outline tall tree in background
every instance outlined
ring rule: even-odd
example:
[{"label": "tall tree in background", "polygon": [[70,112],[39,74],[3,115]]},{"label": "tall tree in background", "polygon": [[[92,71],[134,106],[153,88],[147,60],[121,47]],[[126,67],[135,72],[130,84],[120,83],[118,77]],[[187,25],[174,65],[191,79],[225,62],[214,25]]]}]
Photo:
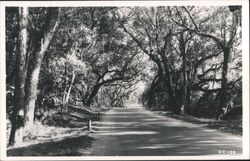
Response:
[{"label": "tall tree in background", "polygon": [[171,60],[174,56],[170,50],[170,45],[174,34],[176,34],[171,23],[171,20],[168,15],[168,8],[164,7],[147,7],[141,8],[136,11],[136,9],[132,9],[130,13],[126,19],[127,23],[124,23],[123,28],[125,32],[129,35],[143,52],[156,64],[157,68],[157,72],[156,77],[152,83],[152,92],[157,91],[156,84],[162,84],[164,89],[168,96],[167,100],[168,104],[166,108],[172,111],[177,114],[180,113],[180,106],[176,96],[175,83],[173,79],[173,68],[171,68]]},{"label": "tall tree in background", "polygon": [[[218,118],[218,114],[222,112],[222,108],[226,106],[226,102],[227,102],[226,98],[228,85],[228,71],[229,61],[235,40],[239,33],[238,31],[238,27],[240,23],[239,18],[240,20],[240,8],[236,8],[235,10],[229,11],[231,9],[227,7],[219,8],[215,8],[209,15],[199,19],[198,15],[204,15],[203,10],[199,10],[199,7],[195,8],[196,7],[181,7],[182,11],[185,14],[181,16],[177,8],[177,12],[179,15],[179,22],[175,21],[179,25],[186,29],[191,31],[202,37],[208,38],[214,41],[218,46],[221,50],[223,54],[223,61],[221,75],[221,79],[217,80],[221,82],[221,87],[218,91],[217,95],[219,99],[219,102],[216,109]],[[189,19],[189,23],[187,24],[183,21]]]}]

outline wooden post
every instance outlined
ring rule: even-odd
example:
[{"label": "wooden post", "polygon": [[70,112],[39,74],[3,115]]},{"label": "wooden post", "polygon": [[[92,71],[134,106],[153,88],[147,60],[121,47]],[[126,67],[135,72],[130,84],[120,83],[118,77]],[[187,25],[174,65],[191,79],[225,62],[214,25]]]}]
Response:
[{"label": "wooden post", "polygon": [[91,131],[91,127],[92,129],[91,124],[91,119],[88,120],[88,126],[87,124],[88,128],[88,131]]}]

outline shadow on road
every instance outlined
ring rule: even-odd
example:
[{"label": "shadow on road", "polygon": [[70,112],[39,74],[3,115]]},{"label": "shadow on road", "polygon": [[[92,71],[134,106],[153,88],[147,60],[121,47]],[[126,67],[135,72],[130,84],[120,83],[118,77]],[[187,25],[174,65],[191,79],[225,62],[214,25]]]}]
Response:
[{"label": "shadow on road", "polygon": [[94,149],[91,155],[96,156],[117,156],[115,155],[124,156],[166,156],[203,155],[220,155],[222,150],[225,154],[242,154],[242,146],[241,139],[237,137],[231,137],[230,135],[226,135],[210,129],[202,128],[198,125],[187,123],[164,117],[160,117],[150,112],[145,111],[142,109],[131,108],[129,109],[117,109],[106,114],[102,122],[98,122],[95,137],[97,141],[93,145]]},{"label": "shadow on road", "polygon": [[[160,116],[143,109],[135,108],[128,108],[126,109],[115,109],[106,113],[100,122],[95,122],[94,132],[89,135],[79,136],[82,133],[75,133],[71,138],[63,138],[59,141],[53,140],[50,142],[38,144],[16,149],[11,149],[7,151],[7,156],[183,156],[212,155],[220,155],[222,151],[225,154],[242,154],[242,141],[241,137],[231,136],[214,130],[203,128],[199,125],[195,124],[187,123],[163,116]],[[69,131],[71,134],[73,131]]]},{"label": "shadow on road", "polygon": [[78,156],[83,155],[87,148],[91,147],[92,143],[94,139],[86,135],[82,136],[74,137],[64,139],[60,141],[58,141],[42,143],[37,144],[21,148],[7,150],[7,156]]}]

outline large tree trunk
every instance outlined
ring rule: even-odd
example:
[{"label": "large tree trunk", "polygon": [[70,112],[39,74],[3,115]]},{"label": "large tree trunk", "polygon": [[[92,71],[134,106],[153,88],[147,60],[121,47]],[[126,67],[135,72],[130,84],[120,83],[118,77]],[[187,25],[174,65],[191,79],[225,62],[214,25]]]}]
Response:
[{"label": "large tree trunk", "polygon": [[30,74],[29,78],[27,79],[26,88],[26,96],[24,113],[25,115],[25,126],[28,130],[33,124],[35,107],[35,103],[37,95],[37,87],[40,70],[41,65],[44,54],[43,52],[39,52],[39,54],[37,54],[35,60],[33,60],[35,64],[34,65],[33,69],[30,70],[32,71],[28,71],[28,74]]},{"label": "large tree trunk", "polygon": [[227,46],[224,50],[223,48],[223,54],[224,58],[223,59],[222,76],[221,89],[219,93],[220,102],[219,103],[218,112],[221,112],[223,107],[225,107],[226,103],[227,89],[227,81],[228,65],[229,58],[230,52],[230,50]]},{"label": "large tree trunk", "polygon": [[[45,39],[41,39],[41,46],[40,51],[36,53],[31,53],[34,55],[34,59],[30,60],[35,64],[33,64],[33,68],[29,68],[28,74],[27,78],[28,77],[26,84],[26,95],[24,112],[25,118],[25,130],[27,130],[31,128],[33,124],[34,119],[35,103],[37,95],[37,86],[39,79],[40,68],[41,66],[44,55],[47,50],[51,40],[58,25],[58,19],[57,15],[53,15],[51,14],[52,17],[49,17],[50,25],[49,23],[49,28],[47,29],[47,33],[45,33],[44,38]],[[52,7],[51,10],[54,10]]]},{"label": "large tree trunk", "polygon": [[186,51],[184,39],[183,34],[184,34],[183,32],[180,34],[179,47],[181,53],[182,59],[182,68],[183,80],[184,90],[183,103],[183,107],[184,107],[181,112],[184,114],[187,110],[186,107],[187,109],[187,81],[186,77],[187,79],[186,72]]},{"label": "large tree trunk", "polygon": [[94,87],[91,93],[90,93],[86,102],[86,106],[90,107],[88,106],[90,106],[92,102],[94,97],[95,97],[99,90],[101,86],[98,84],[95,86]]},{"label": "large tree trunk", "polygon": [[237,17],[236,13],[233,12],[231,13],[233,18],[232,19],[231,25],[232,25],[230,32],[230,37],[226,45],[222,48],[223,52],[223,59],[222,76],[221,89],[219,93],[219,100],[220,100],[218,109],[216,110],[220,113],[223,113],[222,108],[226,106],[227,87],[227,83],[228,65],[230,57],[230,50],[233,46],[233,41],[235,37],[237,29],[238,21],[237,22]]},{"label": "large tree trunk", "polygon": [[183,82],[184,89],[183,98],[183,108],[181,112],[184,114],[184,113],[188,113],[189,111],[190,95],[190,90],[188,88],[188,79],[187,64],[187,60],[186,47],[186,43],[184,39],[184,33],[182,32],[181,34],[180,32],[179,48],[182,58],[182,66]]},{"label": "large tree trunk", "polygon": [[17,144],[22,142],[22,127],[20,127],[22,124],[22,117],[20,112],[22,111],[24,107],[25,89],[24,90],[25,84],[25,59],[27,51],[27,43],[28,35],[27,31],[28,21],[28,8],[26,7],[21,7],[23,8],[19,8],[19,17],[20,27],[19,42],[17,47],[16,70],[15,84],[14,99],[14,105],[13,112],[11,118],[11,125],[12,123],[11,131],[9,139],[9,145],[14,145],[16,142]]},{"label": "large tree trunk", "polygon": [[154,97],[155,93],[155,90],[159,87],[157,86],[159,82],[159,76],[157,76],[159,75],[155,76],[151,84],[150,89],[148,96],[148,101],[147,105],[150,110],[153,106],[155,101]]},{"label": "large tree trunk", "polygon": [[168,66],[166,57],[163,54],[162,56],[163,62],[166,62],[163,65],[164,72],[162,73],[164,73],[163,78],[164,78],[163,80],[165,84],[169,98],[169,106],[172,112],[176,113],[174,114],[179,114],[180,112],[180,107],[179,109],[175,94],[172,83],[171,74],[170,76],[169,66]]}]

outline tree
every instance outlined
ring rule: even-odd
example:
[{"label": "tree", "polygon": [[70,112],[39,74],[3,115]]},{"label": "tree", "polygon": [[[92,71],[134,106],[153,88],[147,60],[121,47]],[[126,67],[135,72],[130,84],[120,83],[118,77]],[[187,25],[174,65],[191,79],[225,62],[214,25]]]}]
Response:
[{"label": "tree", "polygon": [[[223,54],[223,61],[221,79],[217,80],[221,82],[221,87],[218,91],[219,103],[216,110],[217,112],[217,118],[219,113],[221,113],[222,107],[225,107],[226,103],[226,97],[228,81],[227,76],[228,78],[228,65],[230,56],[230,52],[233,48],[233,44],[237,35],[239,34],[238,29],[238,21],[239,13],[233,12],[230,13],[229,8],[223,7],[225,8],[217,8],[208,16],[202,19],[197,19],[197,13],[195,17],[194,17],[192,12],[197,12],[200,14],[203,12],[193,7],[190,8],[182,7],[182,11],[186,13],[185,19],[189,19],[189,25],[185,24],[184,19],[181,15],[180,18],[180,23],[175,20],[173,20],[175,23],[183,27],[188,30],[193,32],[200,36],[208,38],[213,40],[218,46],[221,50]],[[211,23],[216,21],[218,22],[213,24],[215,25],[211,25]]]},{"label": "tree", "polygon": [[21,7],[23,8],[19,8],[19,15],[17,19],[19,22],[19,31],[17,47],[16,54],[16,61],[15,68],[16,74],[15,81],[14,100],[14,104],[13,111],[12,115],[10,119],[12,124],[11,131],[9,139],[9,145],[14,145],[17,139],[18,143],[22,142],[22,126],[24,125],[24,121],[22,116],[23,112],[25,93],[24,84],[25,86],[25,61],[27,50],[27,44],[28,24],[28,18],[29,12],[27,7]]},{"label": "tree", "polygon": [[17,53],[17,44],[19,40],[18,37],[20,25],[19,22],[19,8],[17,7],[6,7],[6,20],[5,22],[7,30],[6,31],[6,66],[7,76],[6,80],[7,84],[11,84],[12,86],[14,83],[15,69],[15,53]]},{"label": "tree", "polygon": [[[101,87],[102,86],[116,82],[116,81],[120,81],[129,82],[135,79],[141,69],[138,70],[139,66],[141,62],[139,61],[135,63],[134,59],[137,55],[137,54],[136,50],[135,53],[131,52],[131,55],[126,55],[122,53],[127,51],[126,50],[125,48],[121,48],[119,52],[117,50],[116,53],[118,55],[112,55],[115,57],[110,57],[108,61],[108,62],[99,59],[99,60],[102,64],[95,63],[95,66],[92,67],[94,72],[97,77],[97,79],[94,83],[85,97],[86,98],[86,106],[90,106],[91,103],[93,99],[96,95]],[[105,57],[101,57],[103,58],[107,58],[106,55]]]},{"label": "tree", "polygon": [[[147,108],[159,108],[171,111],[176,114],[184,112],[198,116],[206,116],[217,117],[225,112],[229,111],[232,107],[241,105],[241,72],[242,68],[241,57],[241,28],[240,7],[236,6],[210,7],[157,7],[83,7],[47,8],[43,7],[27,8],[6,8],[6,60],[8,96],[8,109],[14,105],[13,110],[7,110],[11,116],[12,128],[10,140],[10,145],[15,143],[15,135],[21,125],[24,126],[24,131],[28,131],[33,124],[35,108],[44,108],[43,101],[52,97],[56,99],[64,107],[72,101],[79,105],[90,106],[100,106],[104,104],[114,106],[122,106],[123,102],[127,100],[136,88],[136,84],[140,81],[146,82],[147,86],[141,99]],[[14,95],[15,99],[11,98],[11,89],[14,89]],[[23,112],[24,117],[20,116]]]},{"label": "tree", "polygon": [[[15,80],[15,103],[13,112],[11,117],[12,119],[12,128],[9,142],[10,146],[15,144],[15,137],[16,129],[19,128],[17,124],[18,123],[24,126],[24,133],[33,125],[34,117],[35,104],[37,93],[37,86],[39,78],[39,74],[41,65],[44,55],[55,32],[59,22],[58,15],[59,11],[54,8],[39,8],[37,11],[36,8],[19,8],[19,12],[20,18],[16,20],[20,22],[19,38],[18,38],[20,42],[17,44],[16,65],[16,70],[17,74]],[[23,111],[24,118],[18,115],[18,111]],[[19,121],[16,120],[19,119]]]},{"label": "tree", "polygon": [[125,82],[121,81],[116,81],[116,82],[102,87],[98,96],[98,102],[100,105],[104,105],[114,107],[122,107],[127,100],[129,99],[129,95],[137,89],[135,86],[138,81]]},{"label": "tree", "polygon": [[[130,14],[134,16],[127,15],[131,17],[123,26],[124,31],[129,35],[143,52],[150,57],[150,58],[157,66],[157,70],[158,74],[157,75],[158,79],[153,79],[163,83],[164,84],[166,91],[168,95],[168,104],[170,105],[167,107],[175,113],[179,113],[180,111],[179,106],[174,88],[172,73],[171,67],[169,59],[174,56],[170,53],[170,48],[169,48],[173,35],[177,34],[173,30],[173,26],[171,26],[171,22],[167,14],[168,8],[162,7],[152,7],[148,8],[141,8],[138,12],[132,11],[130,12],[135,12]],[[153,84],[155,84],[153,81],[152,86]]]},{"label": "tree", "polygon": [[[136,68],[140,65],[133,62],[137,56],[137,52],[134,47],[130,48],[131,42],[126,40],[126,36],[118,27],[120,21],[119,14],[114,6],[105,8],[101,7],[88,7],[86,8],[64,8],[63,10],[62,21],[53,41],[49,52],[55,53],[52,55],[45,55],[46,64],[53,69],[55,64],[59,69],[59,73],[54,73],[52,77],[60,73],[63,79],[57,77],[56,79],[61,81],[57,83],[58,95],[62,96],[62,101],[66,99],[68,89],[72,89],[72,94],[76,96],[71,98],[78,102],[81,100],[83,105],[90,106],[90,105],[102,86],[107,85],[120,80],[128,81],[128,78],[132,80],[134,79],[129,74],[135,76],[137,72]],[[78,69],[83,71],[75,76],[75,86],[70,87],[70,79],[72,81],[72,61],[67,63],[71,65],[63,65],[63,60],[67,60],[67,55],[72,53],[74,51],[76,58],[84,64],[86,65],[86,69],[80,68]],[[134,68],[130,67],[133,63]],[[65,93],[62,95],[59,93]],[[46,71],[46,65],[45,66],[44,65]]]},{"label": "tree", "polygon": [[58,26],[59,22],[59,10],[54,8],[48,8],[47,14],[44,20],[44,25],[40,31],[42,35],[41,37],[37,38],[37,35],[32,35],[36,33],[32,32],[31,30],[30,34],[33,36],[31,39],[36,39],[32,41],[35,41],[36,45],[32,45],[36,47],[36,49],[35,47],[31,53],[30,52],[30,57],[33,57],[29,60],[28,67],[26,83],[25,88],[26,86],[25,106],[24,111],[25,109],[25,125],[28,129],[33,125],[34,117],[35,104],[37,93],[37,85],[38,83],[41,64],[43,60],[44,55],[47,50],[51,40]]}]

